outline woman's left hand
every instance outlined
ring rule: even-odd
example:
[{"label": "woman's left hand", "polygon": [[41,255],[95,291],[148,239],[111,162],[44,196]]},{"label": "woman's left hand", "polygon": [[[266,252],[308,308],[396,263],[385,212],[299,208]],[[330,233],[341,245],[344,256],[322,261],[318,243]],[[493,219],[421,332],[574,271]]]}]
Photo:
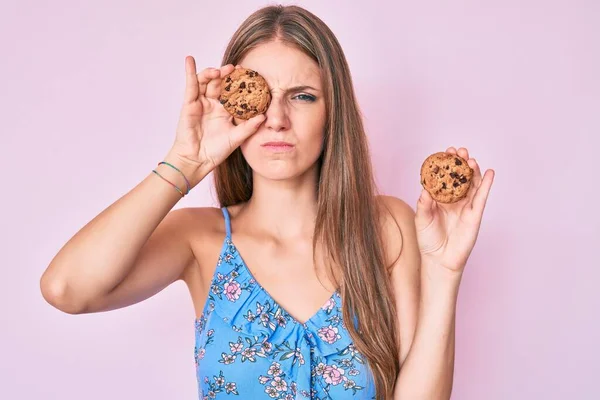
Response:
[{"label": "woman's left hand", "polygon": [[445,268],[453,272],[462,273],[468,258],[476,242],[485,206],[494,177],[494,170],[487,170],[482,178],[480,169],[475,159],[470,158],[466,148],[461,148],[457,151],[453,146],[446,150],[447,153],[456,154],[468,161],[468,165],[474,170],[470,189],[465,198],[455,203],[445,204],[436,202],[427,191],[423,189],[417,205],[415,220],[418,242],[422,261]]}]

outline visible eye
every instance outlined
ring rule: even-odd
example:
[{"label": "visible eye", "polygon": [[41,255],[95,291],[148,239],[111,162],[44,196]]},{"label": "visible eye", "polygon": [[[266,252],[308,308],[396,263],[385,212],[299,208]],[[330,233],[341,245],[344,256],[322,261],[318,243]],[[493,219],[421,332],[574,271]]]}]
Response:
[{"label": "visible eye", "polygon": [[295,95],[294,99],[298,99],[302,101],[309,102],[313,102],[317,99],[313,96],[308,94],[300,94],[296,96]]}]

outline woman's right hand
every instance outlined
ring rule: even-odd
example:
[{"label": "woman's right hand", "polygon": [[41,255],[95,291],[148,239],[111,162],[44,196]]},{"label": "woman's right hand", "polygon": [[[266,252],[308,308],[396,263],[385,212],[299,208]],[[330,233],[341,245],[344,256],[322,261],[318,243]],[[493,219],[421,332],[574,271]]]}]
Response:
[{"label": "woman's right hand", "polygon": [[197,74],[195,61],[192,56],[187,56],[185,60],[186,76],[186,83],[184,100],[176,132],[176,137],[170,154],[191,165],[196,166],[201,173],[206,174],[211,171],[224,160],[239,146],[258,129],[266,117],[261,114],[251,119],[235,125],[232,117],[219,102],[221,79],[233,71],[235,67],[230,64],[224,66],[219,69],[208,68]]}]

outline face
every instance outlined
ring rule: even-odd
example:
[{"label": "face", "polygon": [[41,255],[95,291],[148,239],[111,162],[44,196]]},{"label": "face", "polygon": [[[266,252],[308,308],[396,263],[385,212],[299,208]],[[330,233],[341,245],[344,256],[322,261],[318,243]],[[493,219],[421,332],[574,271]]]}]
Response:
[{"label": "face", "polygon": [[[271,92],[272,100],[265,114],[266,118],[256,133],[249,137],[240,147],[245,158],[255,173],[265,178],[277,180],[295,178],[315,169],[317,161],[323,148],[324,128],[326,117],[325,101],[318,64],[299,50],[279,42],[271,42],[260,46],[249,52],[239,63],[243,67],[255,70],[265,78]],[[267,146],[267,142],[286,142],[292,146]]]}]

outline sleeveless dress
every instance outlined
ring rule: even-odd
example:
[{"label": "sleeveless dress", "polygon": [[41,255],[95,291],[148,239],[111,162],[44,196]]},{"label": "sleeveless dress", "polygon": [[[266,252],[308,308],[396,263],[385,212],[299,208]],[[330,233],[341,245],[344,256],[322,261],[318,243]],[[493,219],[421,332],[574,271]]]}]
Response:
[{"label": "sleeveless dress", "polygon": [[253,399],[371,399],[375,399],[375,388],[372,375],[363,356],[356,350],[342,318],[341,298],[337,290],[327,301],[306,323],[299,322],[281,307],[255,279],[232,242],[230,217],[227,208],[223,206],[222,211],[225,219],[226,235],[212,281],[209,294],[201,316],[195,319],[195,360],[199,399],[223,399],[230,398]]}]

